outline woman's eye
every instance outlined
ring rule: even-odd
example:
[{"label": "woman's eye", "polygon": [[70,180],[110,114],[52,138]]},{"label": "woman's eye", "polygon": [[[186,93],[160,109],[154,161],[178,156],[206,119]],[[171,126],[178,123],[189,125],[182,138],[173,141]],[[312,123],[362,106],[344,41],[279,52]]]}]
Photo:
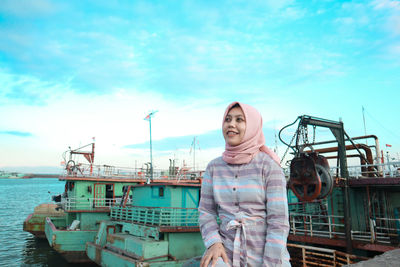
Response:
[{"label": "woman's eye", "polygon": [[238,119],[237,117],[237,122],[243,122],[244,120],[244,119],[239,117]]},{"label": "woman's eye", "polygon": [[225,120],[225,122],[230,122],[231,120],[231,118],[230,117],[226,117]]}]

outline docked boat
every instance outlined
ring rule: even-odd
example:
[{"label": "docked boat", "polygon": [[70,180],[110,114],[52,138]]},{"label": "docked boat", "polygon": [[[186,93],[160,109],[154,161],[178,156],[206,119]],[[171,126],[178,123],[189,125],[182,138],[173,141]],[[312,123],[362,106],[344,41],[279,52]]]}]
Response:
[{"label": "docked boat", "polygon": [[65,213],[61,208],[60,210],[59,205],[53,203],[44,203],[39,205],[34,208],[34,212],[28,215],[28,216],[23,223],[23,230],[32,234],[36,237],[42,239],[46,239],[45,232],[45,222],[47,217],[55,217],[60,218],[65,217]]},{"label": "docked boat", "polygon": [[14,179],[29,178],[29,175],[27,175],[23,173],[13,172],[9,172],[0,170],[0,179],[5,178],[10,179]]},{"label": "docked boat", "polygon": [[[307,116],[297,118],[298,126],[288,147],[295,156],[289,161],[290,167],[285,170],[288,182],[288,190],[290,231],[287,243],[293,262],[306,266],[311,262],[337,266],[354,262],[400,247],[400,187],[399,162],[384,162],[377,136],[349,137],[345,131],[343,123]],[[189,259],[203,254],[204,248],[199,231],[197,209],[200,195],[201,173],[179,172],[172,164],[168,171],[154,171],[153,175],[149,175],[149,168],[145,170],[124,169],[105,165],[93,165],[94,143],[91,152],[70,151],[70,155],[82,155],[89,161],[88,165],[77,163],[70,157],[66,164],[66,173],[59,178],[66,182],[65,192],[55,198],[66,216],[47,216],[45,223],[45,235],[50,245],[70,262],[84,262],[90,260],[102,266],[180,266]],[[329,129],[333,136],[332,140],[316,142],[315,129],[319,127]],[[314,128],[314,136],[312,141],[308,139],[308,127]],[[348,166],[348,160],[356,158],[359,163]],[[369,145],[358,142],[365,139],[372,140]]]},{"label": "docked boat", "polygon": [[[90,261],[86,252],[86,243],[94,242],[103,221],[111,220],[110,213],[113,207],[120,204],[124,194],[131,196],[123,199],[125,204],[133,202],[132,194],[125,194],[128,186],[152,184],[151,185],[181,181],[185,181],[185,184],[199,184],[199,172],[190,172],[186,169],[180,170],[171,163],[169,170],[154,170],[150,175],[150,168],[142,169],[123,168],[106,165],[94,165],[94,143],[74,150],[65,151],[70,155],[65,160],[65,173],[58,178],[65,183],[65,191],[61,194],[52,198],[58,203],[57,209],[63,212],[64,216],[54,216],[48,213],[44,222],[44,233],[51,247],[64,257],[68,262],[79,263]],[[76,156],[83,156],[89,163],[79,163]],[[84,151],[89,146],[91,151]]]},{"label": "docked boat", "polygon": [[[288,243],[329,248],[333,248],[364,257],[370,257],[400,247],[400,179],[399,170],[400,162],[384,162],[383,153],[380,149],[378,137],[371,135],[351,138],[344,130],[343,122],[338,122],[307,116],[301,116],[297,118],[298,126],[288,148],[293,151],[294,156],[287,171],[289,208],[291,229],[288,239]],[[318,126],[328,130],[334,135],[331,140],[315,142],[315,130]],[[348,166],[348,160],[356,158],[358,163],[353,166]],[[308,127],[314,130],[314,136],[311,141],[311,136],[308,132]],[[365,140],[371,140],[367,146]],[[365,143],[359,143],[362,139]]]},{"label": "docked boat", "polygon": [[[138,184],[127,187],[127,191],[120,204],[111,207],[111,219],[101,222],[94,241],[87,243],[87,254],[91,260],[102,266],[180,266],[188,260],[203,253],[205,249],[198,227],[198,214],[199,194],[201,185],[199,181],[192,182],[181,180],[177,181],[155,181],[149,184]],[[132,200],[127,205],[127,199]]]},{"label": "docked boat", "polygon": [[[66,214],[61,204],[56,204],[64,201],[68,191],[68,183],[66,183],[64,193],[57,196],[52,196],[53,203],[43,203],[35,207],[34,212],[28,215],[23,224],[23,230],[29,232],[34,235],[38,238],[46,238],[45,233],[45,223],[47,217],[56,217],[61,220],[65,219]],[[64,162],[65,166],[64,170],[65,172],[59,177],[61,178],[71,176],[78,176],[78,170],[82,170],[82,174],[86,171],[84,166],[88,164],[78,163],[76,167],[75,161],[80,159],[75,158],[78,156],[82,156],[88,160],[90,173],[93,174],[94,152],[95,144],[91,143],[83,147],[73,150],[69,149],[63,153]],[[91,147],[91,151],[83,151],[82,149],[87,147]],[[69,158],[67,162],[66,158],[66,154],[69,153]],[[74,162],[73,157],[75,160]]]}]

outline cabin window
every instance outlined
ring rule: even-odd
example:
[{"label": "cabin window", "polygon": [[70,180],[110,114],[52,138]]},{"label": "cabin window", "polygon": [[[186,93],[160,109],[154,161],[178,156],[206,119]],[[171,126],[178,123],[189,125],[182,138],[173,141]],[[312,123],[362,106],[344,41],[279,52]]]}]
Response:
[{"label": "cabin window", "polygon": [[106,205],[109,206],[110,206],[111,203],[113,198],[114,198],[114,185],[112,184],[106,184],[106,196],[105,194],[106,200]]},{"label": "cabin window", "polygon": [[152,198],[164,198],[165,196],[165,186],[152,186],[151,195]]},{"label": "cabin window", "polygon": [[159,197],[163,197],[164,195],[164,187],[159,187]]}]

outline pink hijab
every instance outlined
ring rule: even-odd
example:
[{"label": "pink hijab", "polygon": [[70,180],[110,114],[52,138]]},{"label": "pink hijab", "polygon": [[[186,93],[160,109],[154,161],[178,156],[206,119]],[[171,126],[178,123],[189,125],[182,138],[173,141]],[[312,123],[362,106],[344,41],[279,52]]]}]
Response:
[{"label": "pink hijab", "polygon": [[233,102],[226,108],[223,120],[224,123],[225,118],[232,107],[236,104],[240,106],[243,111],[245,117],[246,123],[246,128],[244,136],[242,142],[236,146],[232,146],[226,143],[225,147],[225,151],[222,156],[224,161],[230,164],[242,164],[249,163],[258,153],[258,152],[262,151],[269,155],[272,159],[280,165],[280,160],[278,156],[271,150],[265,146],[265,139],[262,130],[262,118],[260,114],[256,109],[249,105],[237,102]]}]

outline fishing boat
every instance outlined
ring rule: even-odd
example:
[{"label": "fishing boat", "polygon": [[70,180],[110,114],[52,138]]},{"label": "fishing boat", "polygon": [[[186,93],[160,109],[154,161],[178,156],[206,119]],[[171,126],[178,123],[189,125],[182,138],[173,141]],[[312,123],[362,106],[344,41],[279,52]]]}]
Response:
[{"label": "fishing boat", "polygon": [[[290,126],[299,123],[290,143],[281,140],[294,153],[285,172],[288,182],[288,191],[290,231],[288,241],[292,264],[306,266],[311,262],[339,266],[371,257],[400,247],[400,187],[399,162],[385,162],[376,135],[351,137],[345,132],[343,123],[304,115],[297,118],[295,122],[283,128],[279,135]],[[168,171],[155,171],[155,175],[149,175],[150,168],[143,170],[122,169],[106,165],[98,166],[91,164],[87,166],[68,160],[66,164],[66,174],[59,179],[66,181],[66,191],[57,199],[66,216],[61,218],[48,216],[45,223],[45,233],[50,245],[72,263],[91,260],[102,266],[124,265],[151,266],[180,266],[189,259],[203,254],[204,248],[198,228],[198,208],[202,173],[179,172],[172,164]],[[316,142],[315,129],[319,127],[327,129],[333,134],[333,138]],[[308,138],[308,127],[314,128],[314,137],[312,141]],[[92,163],[95,155],[81,154]],[[369,145],[360,142],[360,140],[372,140]],[[351,166],[347,164],[355,159],[357,163]]]},{"label": "fishing boat", "polygon": [[[111,219],[101,222],[94,241],[87,243],[87,254],[91,260],[102,266],[180,266],[189,259],[203,253],[205,249],[198,227],[198,210],[200,186],[199,180],[178,180],[174,181],[157,181],[147,184],[138,184],[129,186],[120,204],[111,207]],[[127,199],[132,200],[127,205]]]},{"label": "fishing boat", "polygon": [[29,175],[27,175],[23,173],[13,172],[9,172],[0,170],[0,179],[5,178],[10,179],[14,179],[29,178]]},{"label": "fishing boat", "polygon": [[[87,257],[86,248],[86,244],[94,241],[102,221],[106,221],[111,219],[110,214],[112,207],[120,203],[128,186],[152,184],[157,183],[169,183],[173,181],[188,181],[185,183],[198,183],[199,172],[191,172],[186,168],[180,168],[175,167],[172,161],[168,170],[154,170],[148,165],[143,169],[124,168],[107,165],[94,165],[94,150],[95,144],[93,143],[77,149],[65,151],[64,156],[65,164],[65,172],[59,179],[65,182],[65,191],[61,194],[52,198],[58,203],[58,208],[64,212],[65,216],[47,216],[44,223],[44,232],[50,246],[54,249],[69,262],[76,263],[87,262],[91,260]],[[79,163],[76,156],[83,156],[89,163]],[[125,203],[130,203],[133,199],[125,198]],[[86,147],[91,147],[91,150],[85,152]],[[70,154],[68,158],[65,155],[66,153]]]},{"label": "fishing boat", "polygon": [[[289,244],[312,246],[323,248],[332,248],[363,257],[370,257],[391,250],[400,248],[400,179],[399,170],[400,162],[384,162],[383,153],[380,149],[378,138],[374,135],[351,137],[345,132],[343,123],[304,115],[297,118],[295,122],[282,128],[280,134],[287,128],[299,122],[290,144],[282,140],[294,154],[286,171],[289,189],[288,193],[290,221],[290,233],[288,239]],[[330,140],[315,142],[315,128],[327,129],[334,135]],[[349,166],[348,161],[356,159],[357,164]],[[310,255],[308,261],[315,261],[315,253]],[[313,129],[314,135],[311,141],[311,136],[308,132],[309,128]],[[370,145],[365,144],[365,140],[370,140]],[[307,261],[304,257],[299,260]]]},{"label": "fishing boat", "polygon": [[26,218],[23,223],[23,230],[32,234],[37,238],[42,239],[46,239],[45,232],[45,222],[47,217],[55,217],[60,218],[65,217],[65,212],[58,207],[60,206],[55,203],[42,203],[34,208],[34,212],[30,214]]},{"label": "fishing boat", "polygon": [[[64,193],[57,196],[52,197],[53,203],[43,203],[34,208],[34,212],[28,215],[23,224],[23,230],[29,232],[39,238],[46,238],[45,231],[45,223],[47,217],[55,217],[60,220],[65,219],[66,215],[61,204],[56,203],[64,203],[67,196],[69,183],[66,181]],[[65,177],[83,175],[87,171],[86,164],[78,163],[79,159],[75,156],[82,156],[88,160],[89,164],[90,175],[94,174],[93,173],[94,156],[95,142],[74,150],[70,149],[63,153],[64,165],[64,173],[59,178],[61,179]],[[91,151],[83,151],[87,147],[91,147]],[[67,161],[66,159],[67,152],[69,154],[69,158]]]}]

